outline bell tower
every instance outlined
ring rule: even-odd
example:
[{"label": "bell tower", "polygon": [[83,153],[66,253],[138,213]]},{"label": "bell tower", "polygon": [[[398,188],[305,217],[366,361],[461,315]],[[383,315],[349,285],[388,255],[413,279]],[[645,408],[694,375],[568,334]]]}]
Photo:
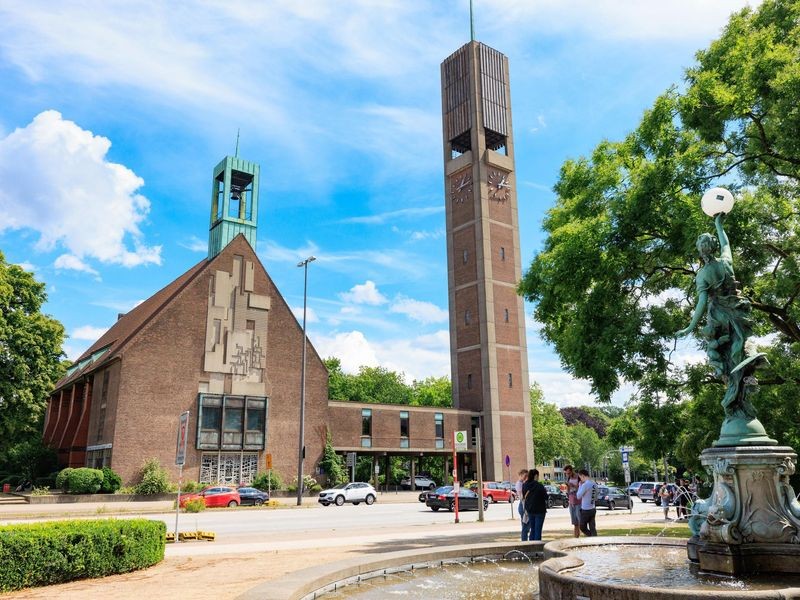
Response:
[{"label": "bell tower", "polygon": [[215,168],[213,172],[208,258],[212,259],[234,238],[241,232],[252,246],[255,250],[258,204],[258,193],[260,168],[258,164],[237,157],[226,156]]},{"label": "bell tower", "polygon": [[[526,338],[523,299],[515,292],[521,277],[521,265],[508,61],[502,53],[474,40],[461,47],[441,64],[441,73],[451,359],[454,407],[482,412],[481,424],[484,472],[486,479],[506,479],[511,469],[533,468],[533,449],[530,412]],[[510,457],[510,470],[505,468],[505,456]]]}]

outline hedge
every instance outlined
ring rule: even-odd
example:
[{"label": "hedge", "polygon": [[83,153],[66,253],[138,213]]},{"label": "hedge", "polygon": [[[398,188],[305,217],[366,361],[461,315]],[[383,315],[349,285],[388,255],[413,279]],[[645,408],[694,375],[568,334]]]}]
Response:
[{"label": "hedge", "polygon": [[0,593],[29,587],[55,584],[77,579],[99,577],[136,570],[154,565],[164,559],[166,526],[163,522],[143,519],[119,520],[106,519],[83,521],[66,521],[0,526]]},{"label": "hedge", "polygon": [[102,470],[82,467],[73,469],[68,473],[67,480],[67,489],[69,493],[76,494],[93,494],[99,492],[104,480],[104,474]]}]

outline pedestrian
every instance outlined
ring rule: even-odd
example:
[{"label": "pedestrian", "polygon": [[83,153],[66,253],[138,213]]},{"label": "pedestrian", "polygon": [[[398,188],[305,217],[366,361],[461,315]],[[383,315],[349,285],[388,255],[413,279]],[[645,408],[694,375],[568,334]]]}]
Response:
[{"label": "pedestrian", "polygon": [[566,480],[566,490],[568,498],[568,505],[570,517],[574,532],[574,538],[580,537],[580,511],[581,502],[577,497],[577,491],[580,485],[580,479],[575,473],[572,465],[566,465],[564,469]]},{"label": "pedestrian", "polygon": [[672,496],[671,492],[667,483],[666,482],[661,485],[659,492],[658,492],[662,508],[663,508],[664,516],[665,521],[669,519],[668,515],[669,511],[669,507],[672,500]]},{"label": "pedestrian", "polygon": [[547,492],[545,487],[539,480],[539,471],[536,469],[532,469],[528,473],[526,482],[523,487],[524,508],[527,514],[530,528],[529,533],[529,541],[540,541],[542,536],[543,524],[545,519],[547,508]]},{"label": "pedestrian", "polygon": [[576,493],[576,497],[580,500],[580,519],[579,523],[581,532],[587,537],[597,536],[595,520],[596,516],[596,512],[597,484],[590,477],[587,469],[580,469],[578,475],[581,483]]},{"label": "pedestrian", "polygon": [[521,521],[521,540],[526,541],[529,536],[530,524],[524,513],[523,485],[526,481],[528,473],[528,469],[521,469],[518,473],[518,479],[515,485],[516,494],[519,501],[518,507],[518,511]]},{"label": "pedestrian", "polygon": [[676,497],[675,501],[677,517],[677,521],[683,518],[688,518],[689,490],[689,483],[687,479],[678,480],[678,487],[676,491]]}]

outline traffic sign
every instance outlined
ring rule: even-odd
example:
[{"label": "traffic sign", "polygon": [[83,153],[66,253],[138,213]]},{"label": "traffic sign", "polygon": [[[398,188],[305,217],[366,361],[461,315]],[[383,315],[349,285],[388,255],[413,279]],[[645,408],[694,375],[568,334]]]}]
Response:
[{"label": "traffic sign", "polygon": [[186,451],[188,439],[189,415],[189,411],[185,411],[180,415],[176,451],[176,457],[175,464],[182,467],[185,463]]},{"label": "traffic sign", "polygon": [[454,431],[454,444],[455,450],[460,451],[465,451],[468,449],[467,444],[467,431]]},{"label": "traffic sign", "polygon": [[266,453],[265,458],[265,466],[266,470],[270,470],[273,468],[272,463],[272,454],[270,453]]},{"label": "traffic sign", "polygon": [[348,452],[346,455],[346,466],[349,467],[355,466],[356,462],[356,452]]},{"label": "traffic sign", "polygon": [[623,451],[622,454],[622,463],[627,465],[629,462],[629,454],[627,451]]}]

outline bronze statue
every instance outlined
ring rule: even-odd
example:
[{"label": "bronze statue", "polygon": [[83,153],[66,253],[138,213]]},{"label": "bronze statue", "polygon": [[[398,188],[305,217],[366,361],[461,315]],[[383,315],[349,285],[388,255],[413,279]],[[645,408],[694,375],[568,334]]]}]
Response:
[{"label": "bronze statue", "polygon": [[754,351],[748,340],[752,332],[752,323],[750,317],[751,305],[747,298],[742,295],[734,274],[733,257],[729,241],[723,227],[725,213],[718,213],[715,217],[717,237],[705,232],[699,236],[696,245],[703,263],[696,276],[697,301],[690,325],[676,333],[677,338],[685,336],[694,330],[705,313],[706,322],[701,331],[709,363],[727,386],[722,405],[725,411],[726,421],[739,421],[750,422],[756,420],[756,413],[747,397],[757,389],[757,381],[753,374],[758,365],[766,362],[765,354]]}]

